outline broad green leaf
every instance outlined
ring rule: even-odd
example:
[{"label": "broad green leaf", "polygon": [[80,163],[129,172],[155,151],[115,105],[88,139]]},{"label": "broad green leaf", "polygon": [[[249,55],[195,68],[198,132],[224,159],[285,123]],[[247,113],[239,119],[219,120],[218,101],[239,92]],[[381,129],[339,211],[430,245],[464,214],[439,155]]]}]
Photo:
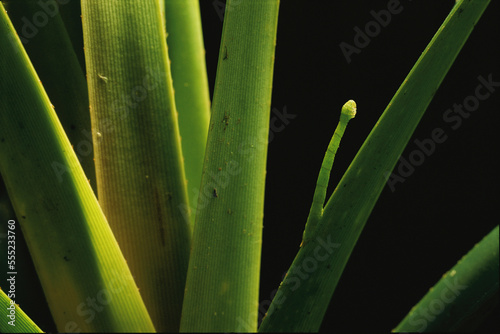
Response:
[{"label": "broad green leaf", "polygon": [[159,1],[110,0],[106,1],[82,0],[83,27],[94,142],[97,183],[99,201],[140,290],[142,296],[157,330],[164,332],[178,332],[190,249],[191,228],[189,213],[181,210],[188,202],[176,110],[166,42]]},{"label": "broad green leaf", "polygon": [[[2,5],[0,4],[0,95],[0,170],[26,240],[55,322],[60,332],[81,331],[98,332],[155,331],[139,292],[111,230],[66,135],[26,53]],[[88,299],[97,304],[99,311],[89,311]]]},{"label": "broad green leaf", "polygon": [[181,331],[193,332],[251,332],[257,330],[260,265],[268,132],[271,106],[271,96],[279,1],[275,0],[227,0],[220,50],[206,154],[203,170],[202,183],[197,209],[181,324]]}]

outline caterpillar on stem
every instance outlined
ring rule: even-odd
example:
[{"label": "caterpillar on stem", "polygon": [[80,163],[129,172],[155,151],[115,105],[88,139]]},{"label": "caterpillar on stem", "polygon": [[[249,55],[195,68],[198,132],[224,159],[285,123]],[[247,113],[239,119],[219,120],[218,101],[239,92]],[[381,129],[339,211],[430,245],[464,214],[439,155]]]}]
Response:
[{"label": "caterpillar on stem", "polygon": [[327,189],[331,171],[337,150],[348,123],[356,114],[356,103],[352,100],[350,100],[344,104],[342,108],[339,122],[330,142],[321,166],[317,181],[312,204],[303,235],[303,242],[310,238],[323,214],[323,210],[326,197]]}]

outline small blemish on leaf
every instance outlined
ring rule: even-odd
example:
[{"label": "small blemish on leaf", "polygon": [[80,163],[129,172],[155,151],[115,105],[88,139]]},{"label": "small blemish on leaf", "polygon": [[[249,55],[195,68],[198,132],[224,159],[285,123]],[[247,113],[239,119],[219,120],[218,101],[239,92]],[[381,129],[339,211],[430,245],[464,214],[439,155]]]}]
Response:
[{"label": "small blemish on leaf", "polygon": [[108,78],[106,76],[99,74],[98,73],[98,77],[105,83],[109,82],[108,81]]},{"label": "small blemish on leaf", "polygon": [[229,124],[230,114],[229,114],[225,112],[223,119],[223,121],[222,121],[224,124],[224,132]]},{"label": "small blemish on leaf", "polygon": [[227,46],[224,46],[223,60],[227,60],[228,59],[228,55]]}]

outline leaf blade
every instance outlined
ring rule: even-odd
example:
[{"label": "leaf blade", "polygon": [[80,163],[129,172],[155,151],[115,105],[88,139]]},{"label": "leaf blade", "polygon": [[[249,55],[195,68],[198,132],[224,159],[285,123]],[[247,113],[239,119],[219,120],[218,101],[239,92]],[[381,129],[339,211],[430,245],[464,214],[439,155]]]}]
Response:
[{"label": "leaf blade", "polygon": [[411,310],[408,314],[392,332],[425,332],[474,331],[484,316],[484,308],[489,303],[498,302],[499,277],[499,227],[497,226],[478,243],[454,266],[447,272]]},{"label": "leaf blade", "polygon": [[253,332],[257,329],[260,263],[267,150],[275,47],[279,0],[231,0],[226,3],[226,10],[217,71],[210,128],[193,236],[193,248],[191,253],[181,325],[181,331]]},{"label": "leaf blade", "polygon": [[[96,332],[155,331],[149,316],[122,254],[66,135],[7,15],[0,2],[0,71],[2,78],[0,82],[0,170],[17,216],[21,218],[20,222],[50,308],[59,331],[66,332],[78,330]],[[87,298],[96,298],[104,296],[111,298],[91,319],[81,315],[82,305],[86,306]]]},{"label": "leaf blade", "polygon": [[182,212],[179,207],[188,203],[177,115],[167,48],[159,1],[142,2],[117,0],[105,1],[84,0],[82,4],[83,26],[92,121],[99,202],[110,224],[140,290],[147,308],[158,331],[178,332],[190,249],[191,231],[189,212]]},{"label": "leaf blade", "polygon": [[[2,310],[3,319],[0,323],[0,331],[4,333],[44,333],[29,317],[18,305],[14,303],[2,289],[0,289],[0,306]],[[9,315],[13,315],[13,318],[9,317]],[[8,323],[12,321],[12,325]],[[14,310],[13,312],[10,310]]]},{"label": "leaf blade", "polygon": [[171,60],[171,69],[175,94],[175,101],[179,116],[179,127],[184,161],[184,165],[187,183],[191,220],[194,224],[197,202],[197,198],[200,187],[210,116],[210,100],[207,75],[199,4],[198,0],[169,0],[163,1],[168,36],[167,41],[169,48],[169,56]]}]

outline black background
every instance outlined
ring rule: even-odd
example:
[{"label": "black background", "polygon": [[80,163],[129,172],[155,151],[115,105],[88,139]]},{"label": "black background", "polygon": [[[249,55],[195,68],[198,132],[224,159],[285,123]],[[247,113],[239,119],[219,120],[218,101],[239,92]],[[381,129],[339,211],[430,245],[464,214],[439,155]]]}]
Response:
[{"label": "black background", "polygon": [[[455,130],[442,120],[444,112],[474,93],[480,75],[486,77],[492,72],[494,80],[500,82],[500,54],[498,45],[500,3],[492,1],[447,75],[402,156],[406,158],[416,147],[413,140],[429,138],[435,128],[441,127],[448,137],[404,183],[397,183],[395,193],[386,186],[353,252],[328,309],[321,331],[391,331],[439,278],[499,222],[499,215],[494,206],[500,202],[497,188],[499,184],[498,139],[500,89],[480,104],[479,108]],[[390,23],[347,63],[339,46],[342,41],[353,45],[355,25],[362,29],[373,18],[369,11],[386,9],[389,1],[307,1],[289,0],[281,1],[276,52],[272,107],[298,116],[270,141],[268,156],[260,301],[264,313],[271,297],[298,251],[318,172],[327,146],[337,123],[341,106],[349,99],[355,99],[358,107],[357,116],[350,123],[337,154],[330,182],[331,193],[390,100],[453,6],[455,1],[419,1],[401,0],[402,12],[393,16]],[[214,84],[222,24],[217,1],[202,1],[201,5],[210,86]],[[490,316],[480,331],[499,329],[497,308],[494,316]]]},{"label": "black background", "polygon": [[[499,203],[498,136],[500,89],[480,104],[479,108],[455,130],[442,120],[444,112],[474,93],[480,75],[486,78],[492,73],[494,81],[500,81],[500,51],[498,47],[500,3],[492,1],[438,91],[403,154],[405,158],[416,148],[413,140],[430,138],[432,130],[441,127],[448,137],[403,183],[397,183],[394,193],[386,186],[352,254],[324,319],[322,331],[390,331],[441,276],[498,223],[498,211],[493,207]],[[297,116],[281,131],[276,133],[269,145],[260,297],[262,314],[298,250],[323,155],[337,123],[341,106],[349,99],[354,99],[358,106],[357,116],[349,125],[338,152],[330,181],[330,194],[392,97],[453,6],[454,0],[422,1],[401,0],[402,12],[392,16],[390,23],[347,63],[339,47],[341,41],[353,45],[354,27],[363,27],[373,19],[369,11],[386,9],[388,1],[309,1],[288,0],[281,2],[276,53],[272,107]],[[214,85],[222,24],[221,0],[201,0],[201,6],[210,88]],[[30,293],[18,301],[26,312],[47,332],[56,330],[40,301],[40,286],[29,287]],[[500,331],[497,306],[494,314],[489,317],[479,331]]]}]

